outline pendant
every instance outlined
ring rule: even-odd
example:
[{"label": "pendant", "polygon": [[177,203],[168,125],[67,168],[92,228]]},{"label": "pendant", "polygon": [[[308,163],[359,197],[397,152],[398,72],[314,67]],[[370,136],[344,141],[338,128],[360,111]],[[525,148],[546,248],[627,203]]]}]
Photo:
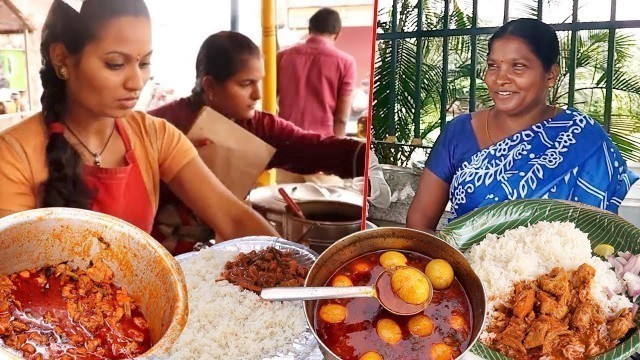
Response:
[{"label": "pendant", "polygon": [[97,167],[101,167],[101,159],[100,154],[96,154],[98,153],[94,154],[94,163]]}]

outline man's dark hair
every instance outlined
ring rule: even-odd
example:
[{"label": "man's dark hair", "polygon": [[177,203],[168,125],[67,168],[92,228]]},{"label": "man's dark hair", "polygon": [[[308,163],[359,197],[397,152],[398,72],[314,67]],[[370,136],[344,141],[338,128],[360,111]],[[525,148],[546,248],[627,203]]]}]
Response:
[{"label": "man's dark hair", "polygon": [[309,29],[310,33],[324,35],[334,35],[338,34],[341,30],[342,26],[340,17],[339,13],[335,10],[328,8],[322,8],[315,13],[309,20]]}]

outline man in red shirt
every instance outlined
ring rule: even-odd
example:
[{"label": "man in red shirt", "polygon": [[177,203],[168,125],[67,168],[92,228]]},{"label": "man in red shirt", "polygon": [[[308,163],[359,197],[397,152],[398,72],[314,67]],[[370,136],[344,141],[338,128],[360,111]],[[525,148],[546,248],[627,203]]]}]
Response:
[{"label": "man in red shirt", "polygon": [[312,131],[324,135],[345,136],[346,121],[349,117],[356,73],[356,63],[353,57],[335,47],[335,42],[341,30],[341,20],[337,11],[326,7],[317,11],[309,20],[309,38],[303,43],[281,51],[277,54],[277,77],[279,104],[279,116],[292,122],[302,129]]}]

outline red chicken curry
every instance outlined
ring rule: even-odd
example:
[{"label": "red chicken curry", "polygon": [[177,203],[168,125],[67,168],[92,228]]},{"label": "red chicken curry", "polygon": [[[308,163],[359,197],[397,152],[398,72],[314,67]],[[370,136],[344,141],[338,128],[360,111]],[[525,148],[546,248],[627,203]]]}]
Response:
[{"label": "red chicken curry", "polygon": [[150,335],[145,318],[124,287],[118,287],[113,284],[113,272],[103,263],[97,262],[85,271],[72,268],[65,264],[39,269],[26,270],[6,276],[0,274],[0,343],[28,359],[118,359],[131,358],[144,353],[151,347]]},{"label": "red chicken curry", "polygon": [[603,309],[592,300],[590,293],[590,287],[596,270],[588,264],[583,264],[576,271],[569,273],[561,268],[554,268],[551,273],[540,276],[537,280],[517,283],[506,305],[499,307],[487,330],[491,335],[488,345],[493,348],[512,358],[520,360],[538,359],[542,357],[551,357],[555,359],[586,359],[602,353],[615,346],[634,326],[631,311],[625,310],[613,319],[605,319]]}]

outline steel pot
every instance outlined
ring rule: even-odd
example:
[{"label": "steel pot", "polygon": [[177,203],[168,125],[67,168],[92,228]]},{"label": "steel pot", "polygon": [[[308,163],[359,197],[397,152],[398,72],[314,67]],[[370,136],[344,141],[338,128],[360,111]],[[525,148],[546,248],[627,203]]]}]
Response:
[{"label": "steel pot", "polygon": [[[485,320],[486,300],[484,288],[482,282],[472,269],[465,257],[454,247],[434,236],[420,231],[404,228],[383,227],[355,233],[337,241],[322,253],[311,268],[305,282],[306,287],[324,286],[336,271],[347,262],[367,253],[381,250],[396,249],[413,251],[434,258],[444,259],[450,263],[453,268],[457,278],[463,287],[470,301],[472,310],[472,318],[471,341],[466,351],[461,354],[459,358],[462,358],[477,340],[484,326]],[[304,301],[305,314],[309,327],[318,341],[320,349],[327,360],[339,360],[338,356],[322,343],[315,330],[315,312],[317,301]]]},{"label": "steel pot", "polygon": [[315,200],[311,201],[296,202],[306,217],[305,221],[286,211],[283,216],[283,236],[288,240],[305,244],[318,253],[321,253],[336,241],[344,237],[354,233],[360,231],[362,227],[362,207],[357,205],[343,202],[327,200]]},{"label": "steel pot", "polygon": [[[153,346],[143,357],[166,354],[184,329],[188,314],[188,300],[185,278],[177,262],[166,249],[148,234],[126,222],[107,215],[85,210],[62,208],[44,208],[17,213],[0,219],[0,274],[8,274],[23,270],[58,264],[67,260],[85,269],[90,261],[102,260],[114,273],[115,283],[120,286],[124,285],[140,307],[148,323]],[[0,358],[19,359],[0,346]]]}]

